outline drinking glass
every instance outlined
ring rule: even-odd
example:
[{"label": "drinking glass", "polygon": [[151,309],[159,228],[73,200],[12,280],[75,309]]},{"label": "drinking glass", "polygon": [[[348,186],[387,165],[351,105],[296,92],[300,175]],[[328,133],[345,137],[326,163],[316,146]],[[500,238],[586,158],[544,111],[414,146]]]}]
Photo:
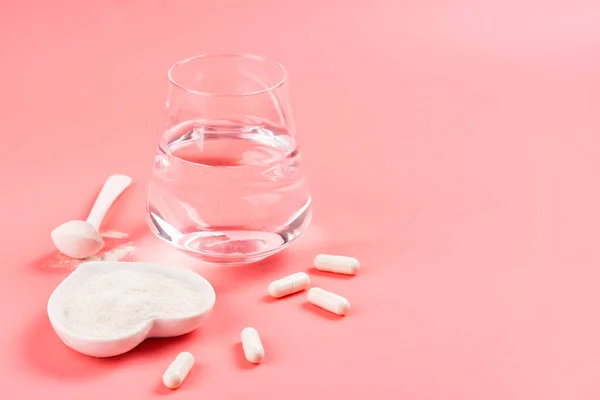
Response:
[{"label": "drinking glass", "polygon": [[147,200],[147,218],[153,233],[179,249],[208,261],[224,264],[245,264],[263,259],[280,251],[291,244],[307,227],[311,218],[311,197],[301,165],[301,158],[288,97],[287,72],[281,64],[254,55],[234,54],[230,55],[203,55],[192,57],[174,64],[168,72],[169,88],[166,104],[166,122],[158,144]]}]

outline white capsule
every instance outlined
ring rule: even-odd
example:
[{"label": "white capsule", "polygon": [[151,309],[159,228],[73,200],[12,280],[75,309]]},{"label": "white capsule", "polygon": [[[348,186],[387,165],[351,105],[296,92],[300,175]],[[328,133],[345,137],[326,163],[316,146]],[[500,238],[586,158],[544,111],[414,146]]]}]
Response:
[{"label": "white capsule", "polygon": [[169,366],[163,375],[163,383],[167,388],[171,389],[175,389],[179,387],[183,382],[187,376],[193,366],[195,362],[194,357],[191,353],[187,352],[181,352]]},{"label": "white capsule", "polygon": [[321,271],[350,275],[355,275],[360,267],[360,263],[356,258],[336,255],[318,254],[315,258],[313,263],[316,268]]},{"label": "white capsule", "polygon": [[307,294],[309,302],[315,305],[338,315],[346,315],[350,308],[350,304],[347,299],[337,294],[316,287],[310,289]]},{"label": "white capsule", "polygon": [[242,330],[241,335],[241,340],[244,353],[245,357],[248,362],[255,364],[260,363],[264,357],[264,349],[260,338],[257,330],[251,327],[247,327]]},{"label": "white capsule", "polygon": [[310,284],[310,279],[309,275],[303,272],[298,272],[272,282],[270,284],[268,288],[268,294],[274,298],[278,298],[286,296],[306,289]]}]

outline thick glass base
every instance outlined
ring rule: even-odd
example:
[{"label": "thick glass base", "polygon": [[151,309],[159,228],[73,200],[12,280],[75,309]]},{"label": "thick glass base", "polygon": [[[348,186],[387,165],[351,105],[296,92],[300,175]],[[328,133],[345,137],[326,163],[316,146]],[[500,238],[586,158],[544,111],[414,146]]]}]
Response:
[{"label": "thick glass base", "polygon": [[220,264],[224,266],[238,266],[258,262],[281,251],[291,245],[308,227],[312,215],[309,201],[302,209],[300,213],[282,229],[276,232],[239,229],[229,229],[220,226],[219,229],[188,232],[182,232],[176,229],[154,212],[148,212],[148,221],[151,231],[158,237],[179,250],[208,262]]}]

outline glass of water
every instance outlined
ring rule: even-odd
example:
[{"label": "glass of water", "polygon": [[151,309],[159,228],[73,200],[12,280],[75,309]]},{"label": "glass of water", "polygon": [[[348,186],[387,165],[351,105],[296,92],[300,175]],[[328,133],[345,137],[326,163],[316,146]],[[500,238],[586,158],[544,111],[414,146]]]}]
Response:
[{"label": "glass of water", "polygon": [[254,55],[235,54],[231,55],[201,55],[178,62],[169,69],[169,89],[166,105],[167,114],[164,130],[159,139],[147,201],[147,216],[152,232],[177,248],[211,262],[234,265],[255,262],[274,254],[289,246],[307,227],[311,218],[311,196],[303,172],[288,95],[287,73],[282,65]]}]

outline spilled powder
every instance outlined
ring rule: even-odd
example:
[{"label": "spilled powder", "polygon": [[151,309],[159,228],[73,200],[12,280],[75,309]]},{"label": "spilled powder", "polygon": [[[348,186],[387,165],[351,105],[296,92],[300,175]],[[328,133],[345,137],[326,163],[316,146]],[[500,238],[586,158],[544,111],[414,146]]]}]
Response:
[{"label": "spilled powder", "polygon": [[107,231],[100,234],[103,238],[120,239],[124,239],[129,237],[130,236],[126,233],[121,232],[117,231]]},{"label": "spilled powder", "polygon": [[122,245],[113,249],[88,258],[82,261],[86,262],[89,261],[120,261],[132,254],[135,250],[135,245],[131,242]]},{"label": "spilled powder", "polygon": [[74,259],[57,252],[57,254],[46,261],[43,266],[47,268],[59,268],[72,270],[77,268],[82,263],[93,261],[133,261],[133,256],[136,249],[135,243],[130,241],[123,243],[124,239],[128,239],[128,234],[115,231],[102,232],[101,235],[105,240],[105,247],[101,252],[91,257],[82,260]]}]

